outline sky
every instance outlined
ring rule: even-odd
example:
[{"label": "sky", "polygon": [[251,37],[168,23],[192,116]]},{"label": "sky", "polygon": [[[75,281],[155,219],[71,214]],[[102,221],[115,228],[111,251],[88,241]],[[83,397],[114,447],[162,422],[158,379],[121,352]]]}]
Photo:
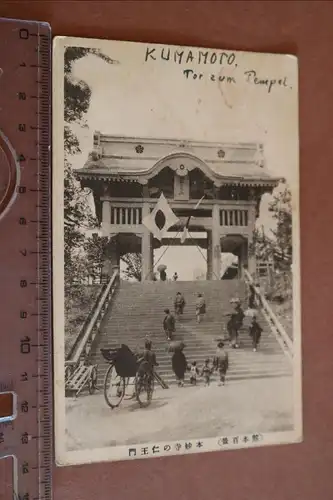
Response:
[{"label": "sky", "polygon": [[[86,81],[92,92],[90,106],[86,116],[87,128],[74,125],[73,130],[79,138],[82,153],[72,159],[73,168],[82,168],[92,148],[92,138],[95,130],[107,134],[161,138],[189,139],[218,142],[259,142],[264,144],[264,156],[267,170],[276,176],[285,177],[297,203],[298,192],[298,125],[297,66],[292,56],[235,52],[231,65],[209,64],[199,64],[195,61],[186,63],[173,62],[172,56],[177,47],[165,46],[164,56],[171,49],[169,62],[160,58],[162,46],[124,42],[75,40],[77,45],[99,48],[117,63],[110,65],[90,54],[73,65],[73,79]],[[192,279],[194,270],[205,269],[205,262],[196,247],[170,247],[163,258],[171,275],[176,270],[182,279]],[[264,195],[257,224],[264,226],[267,231],[275,227],[268,210],[270,195]],[[283,85],[274,84],[268,93],[268,86],[256,84],[250,78],[247,71],[255,71],[259,79],[282,81]],[[186,78],[183,72],[187,69],[203,74],[201,78]],[[219,75],[234,77],[235,83],[215,82]],[[192,53],[196,58],[199,50],[193,49]],[[147,51],[152,50],[153,57],[147,55]],[[161,248],[155,256],[155,260],[163,250]],[[208,56],[214,58],[212,49]]]}]

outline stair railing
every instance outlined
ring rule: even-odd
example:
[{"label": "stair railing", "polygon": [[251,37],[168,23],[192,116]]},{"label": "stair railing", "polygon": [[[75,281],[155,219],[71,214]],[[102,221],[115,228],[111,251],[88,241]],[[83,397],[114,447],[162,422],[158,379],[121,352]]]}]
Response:
[{"label": "stair railing", "polygon": [[114,294],[119,284],[120,276],[119,268],[116,268],[110,279],[102,289],[91,311],[82,327],[78,336],[72,348],[69,353],[65,362],[65,379],[69,379],[77,367],[82,364],[87,364],[89,360],[89,356],[94,339],[99,332],[99,328]]},{"label": "stair railing", "polygon": [[255,283],[250,273],[246,270],[244,270],[244,274],[245,280],[248,286],[252,286],[255,293],[256,302],[260,308],[266,320],[269,325],[271,330],[275,335],[278,342],[287,356],[291,361],[293,358],[293,343],[286,331],[276,316],[265,298],[261,292],[259,288]]}]

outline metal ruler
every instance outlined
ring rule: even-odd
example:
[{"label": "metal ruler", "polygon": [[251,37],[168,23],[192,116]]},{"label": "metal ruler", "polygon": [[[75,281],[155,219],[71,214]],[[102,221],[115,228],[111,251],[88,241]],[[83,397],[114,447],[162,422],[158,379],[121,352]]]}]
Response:
[{"label": "metal ruler", "polygon": [[51,187],[50,154],[51,130],[50,120],[51,98],[51,29],[46,23],[0,19],[0,311],[1,325],[0,378],[0,499],[47,500],[52,496],[52,369],[51,346]]}]

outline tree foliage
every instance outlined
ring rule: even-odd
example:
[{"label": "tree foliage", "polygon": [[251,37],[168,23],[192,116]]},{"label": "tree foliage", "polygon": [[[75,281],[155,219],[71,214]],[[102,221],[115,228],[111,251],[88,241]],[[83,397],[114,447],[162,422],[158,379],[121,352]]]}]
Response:
[{"label": "tree foliage", "polygon": [[71,128],[72,123],[78,123],[82,126],[85,126],[84,117],[89,108],[91,96],[91,90],[85,81],[74,80],[72,73],[74,63],[89,54],[96,56],[110,64],[115,62],[100,51],[95,49],[76,47],[66,47],[64,58],[64,118],[65,122],[64,135],[65,162],[64,169],[64,233],[65,289],[66,296],[73,297],[80,293],[80,282],[87,274],[87,261],[83,251],[85,247],[85,237],[84,230],[97,226],[97,221],[93,214],[89,205],[89,191],[81,187],[74,177],[71,162],[72,156],[81,152],[79,141]]},{"label": "tree foliage", "polygon": [[86,261],[87,261],[87,269],[91,277],[97,278],[101,275],[104,258],[109,239],[106,237],[102,237],[95,233],[84,241],[84,245]]},{"label": "tree foliage", "polygon": [[278,269],[290,270],[292,262],[292,214],[291,193],[287,186],[285,189],[275,194],[269,206],[269,210],[272,214],[273,219],[276,221],[276,229],[272,230],[269,235],[262,229],[255,229],[253,237],[253,243],[250,250],[255,253],[257,259],[263,261],[272,260]]},{"label": "tree foliage", "polygon": [[131,280],[134,279],[140,282],[142,278],[141,275],[142,266],[141,255],[140,253],[129,253],[122,256],[122,261],[125,263],[126,267],[124,271],[123,271],[125,279]]},{"label": "tree foliage", "polygon": [[66,123],[78,122],[82,121],[89,108],[91,96],[91,90],[87,83],[81,80],[74,80],[72,73],[74,63],[86,56],[90,54],[95,56],[110,64],[114,64],[117,62],[104,54],[98,49],[78,47],[67,47],[65,52],[64,61],[64,71],[65,77],[64,88],[65,110],[65,114],[64,118]]},{"label": "tree foliage", "polygon": [[280,265],[290,267],[292,262],[292,198],[290,190],[286,187],[283,191],[276,195],[270,205],[269,209],[277,223],[276,230],[273,231],[273,235],[276,242],[275,251],[275,259]]}]

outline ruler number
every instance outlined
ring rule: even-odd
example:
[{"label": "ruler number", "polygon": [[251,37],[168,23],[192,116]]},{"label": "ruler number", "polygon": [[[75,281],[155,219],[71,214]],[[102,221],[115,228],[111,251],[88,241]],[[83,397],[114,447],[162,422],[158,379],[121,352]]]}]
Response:
[{"label": "ruler number", "polygon": [[26,93],[24,92],[19,92],[18,95],[18,99],[21,100],[26,100]]},{"label": "ruler number", "polygon": [[28,462],[24,462],[22,465],[22,474],[26,474],[29,473],[29,464]]},{"label": "ruler number", "polygon": [[19,186],[18,191],[19,194],[25,194],[26,192],[26,187],[24,186]]},{"label": "ruler number", "polygon": [[23,382],[29,381],[28,380],[28,376],[27,372],[23,372],[22,374],[21,372],[21,376],[20,380]]},{"label": "ruler number", "polygon": [[29,38],[29,33],[28,29],[23,29],[23,28],[19,30],[19,38],[23,40],[28,40]]},{"label": "ruler number", "polygon": [[26,132],[26,124],[18,124],[18,130],[21,132]]},{"label": "ruler number", "polygon": [[21,412],[24,413],[28,413],[29,411],[29,406],[27,401],[23,401],[21,404]]},{"label": "ruler number", "polygon": [[26,225],[27,223],[27,222],[26,218],[22,217],[19,219],[19,225]]},{"label": "ruler number", "polygon": [[23,154],[19,154],[17,158],[18,163],[19,162],[23,162],[27,160],[26,159],[24,155]]},{"label": "ruler number", "polygon": [[20,340],[20,350],[21,354],[29,354],[31,351],[31,339],[27,336],[26,336]]},{"label": "ruler number", "polygon": [[20,280],[20,287],[23,288],[27,287],[27,281],[25,280]]},{"label": "ruler number", "polygon": [[22,319],[26,319],[28,315],[26,311],[20,311],[20,318]]},{"label": "ruler number", "polygon": [[25,249],[21,250],[20,251],[21,255],[25,257],[26,255],[27,257],[27,250]]},{"label": "ruler number", "polygon": [[23,432],[25,433],[22,433],[21,438],[21,443],[24,444],[28,444],[29,442],[29,436],[27,432]]}]

